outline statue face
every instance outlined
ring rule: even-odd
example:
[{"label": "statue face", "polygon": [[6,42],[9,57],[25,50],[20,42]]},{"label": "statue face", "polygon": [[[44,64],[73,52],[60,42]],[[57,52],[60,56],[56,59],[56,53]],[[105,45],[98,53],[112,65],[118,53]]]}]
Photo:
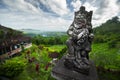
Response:
[{"label": "statue face", "polygon": [[79,25],[77,26],[81,27],[86,25],[86,19],[84,14],[77,14],[75,17],[75,21],[74,21],[76,25]]}]

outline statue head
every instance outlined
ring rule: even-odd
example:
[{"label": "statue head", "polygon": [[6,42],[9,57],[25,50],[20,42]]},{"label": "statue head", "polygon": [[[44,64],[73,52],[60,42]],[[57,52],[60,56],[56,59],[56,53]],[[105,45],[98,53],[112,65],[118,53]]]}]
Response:
[{"label": "statue head", "polygon": [[79,10],[82,12],[84,12],[85,11],[85,7],[83,6],[81,6]]}]

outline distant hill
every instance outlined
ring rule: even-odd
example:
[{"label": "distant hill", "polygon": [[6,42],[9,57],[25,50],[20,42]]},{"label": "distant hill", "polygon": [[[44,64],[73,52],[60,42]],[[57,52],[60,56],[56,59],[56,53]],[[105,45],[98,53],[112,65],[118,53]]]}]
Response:
[{"label": "distant hill", "polygon": [[113,18],[107,21],[105,22],[107,23],[105,23],[100,26],[93,29],[93,31],[95,35],[95,37],[94,42],[99,43],[101,43],[106,42],[111,44],[109,45],[114,44],[120,44],[120,21],[118,19],[120,18],[116,17],[113,17]]},{"label": "distant hill", "polygon": [[39,34],[43,31],[32,29],[22,29],[19,31],[23,31],[25,33],[31,33],[35,34]]},{"label": "distant hill", "polygon": [[23,29],[19,31],[23,31],[25,34],[30,36],[33,37],[37,35],[40,35],[44,37],[57,36],[67,35],[66,32],[62,31],[64,32],[60,31],[44,31],[32,29]]},{"label": "distant hill", "polygon": [[28,41],[29,39],[29,42],[31,38],[23,34],[23,32],[9,28],[4,26],[0,25],[0,48],[4,46],[8,46],[14,44],[20,43],[24,41]]},{"label": "distant hill", "polygon": [[118,19],[120,18],[116,17],[113,17],[113,18],[107,21],[105,22],[107,23],[105,23],[100,26],[93,29],[93,30],[95,34],[99,34],[100,36],[100,34],[104,35],[109,34],[119,34],[120,32],[120,21]]},{"label": "distant hill", "polygon": [[0,25],[0,30],[4,32],[6,32],[13,31],[19,33],[23,33],[21,31],[15,30],[11,28],[6,27],[2,25]]},{"label": "distant hill", "polygon": [[0,40],[3,39],[9,39],[13,37],[18,35],[22,35],[22,32],[20,31],[15,30],[4,26],[0,25]]}]

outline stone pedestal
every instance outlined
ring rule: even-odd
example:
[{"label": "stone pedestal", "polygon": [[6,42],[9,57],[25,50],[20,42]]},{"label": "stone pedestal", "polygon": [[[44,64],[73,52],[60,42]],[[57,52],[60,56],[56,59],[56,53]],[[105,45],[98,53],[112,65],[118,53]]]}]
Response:
[{"label": "stone pedestal", "polygon": [[55,67],[54,66],[51,73],[52,77],[53,77],[58,80],[98,80],[98,78],[96,68],[93,62],[91,60],[90,63],[90,70],[88,75],[86,75],[81,73],[75,72],[77,71],[73,71],[69,69],[68,69],[64,66],[64,62],[65,58],[63,55],[62,59],[59,60]]}]

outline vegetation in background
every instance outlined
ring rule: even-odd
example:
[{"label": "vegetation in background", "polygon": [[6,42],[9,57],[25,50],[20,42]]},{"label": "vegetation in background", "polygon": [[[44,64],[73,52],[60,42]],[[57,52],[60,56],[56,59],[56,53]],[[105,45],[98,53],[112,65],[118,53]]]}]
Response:
[{"label": "vegetation in background", "polygon": [[24,60],[21,60],[16,57],[16,58],[9,60],[8,60],[3,64],[0,66],[0,75],[5,76],[11,78],[17,76],[22,73],[23,70],[25,69],[26,63],[24,63]]},{"label": "vegetation in background", "polygon": [[41,44],[48,45],[52,45],[65,44],[66,40],[67,40],[68,36],[64,35],[65,36],[58,36],[50,37],[52,36],[48,37],[44,37],[40,35],[33,37],[32,42],[33,43],[37,45]]},{"label": "vegetation in background", "polygon": [[109,20],[105,23],[100,26],[93,29],[95,36],[94,43],[108,43],[108,44],[110,48],[115,47],[113,48],[117,47],[120,47],[120,46],[116,44],[119,44],[120,40],[120,34],[119,36],[120,32],[120,21],[118,21],[118,17],[114,17],[110,20]]},{"label": "vegetation in background", "polygon": [[[39,46],[32,44],[34,45],[30,48],[23,51],[21,56],[14,57],[10,59],[6,60],[7,61],[3,64],[1,64],[0,69],[0,75],[3,76],[10,78],[10,80],[34,80],[32,79],[39,80],[55,80],[55,79],[51,77],[51,70],[53,66],[53,64],[51,64],[52,59],[53,58],[49,57],[49,53],[53,52],[57,52],[60,56],[59,57],[64,55],[65,51],[66,53],[66,49],[65,45],[56,45],[52,46],[48,45],[50,46],[40,45]],[[39,69],[37,73],[36,68],[36,64],[40,65],[39,66]]]}]

